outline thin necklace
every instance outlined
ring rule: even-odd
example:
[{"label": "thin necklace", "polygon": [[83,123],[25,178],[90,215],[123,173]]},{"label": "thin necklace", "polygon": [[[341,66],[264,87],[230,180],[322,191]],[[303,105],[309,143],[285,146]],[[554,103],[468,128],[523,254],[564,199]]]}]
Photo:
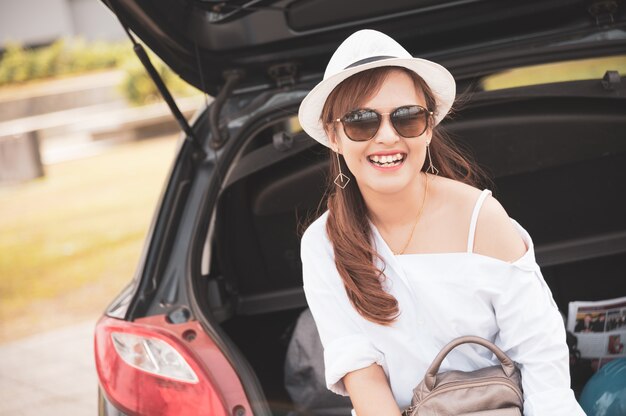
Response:
[{"label": "thin necklace", "polygon": [[415,229],[423,210],[425,202],[428,189],[428,174],[425,173],[425,188],[422,202],[414,223],[409,237],[407,241],[401,251],[397,252],[393,252],[394,255],[404,254],[404,252],[408,246],[412,239],[414,232]]}]

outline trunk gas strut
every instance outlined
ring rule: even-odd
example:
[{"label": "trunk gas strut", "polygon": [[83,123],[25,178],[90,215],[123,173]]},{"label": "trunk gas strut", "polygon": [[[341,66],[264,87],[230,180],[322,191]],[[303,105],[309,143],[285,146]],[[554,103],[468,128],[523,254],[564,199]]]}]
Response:
[{"label": "trunk gas strut", "polygon": [[196,159],[205,159],[207,155],[192,129],[185,118],[180,111],[174,99],[159,74],[152,64],[148,55],[142,45],[138,43],[128,28],[121,19],[110,0],[105,0],[118,19],[124,30],[133,44],[133,49],[136,54],[165,101],[177,122],[186,135],[186,139],[190,141],[194,146],[196,151],[194,155]]}]

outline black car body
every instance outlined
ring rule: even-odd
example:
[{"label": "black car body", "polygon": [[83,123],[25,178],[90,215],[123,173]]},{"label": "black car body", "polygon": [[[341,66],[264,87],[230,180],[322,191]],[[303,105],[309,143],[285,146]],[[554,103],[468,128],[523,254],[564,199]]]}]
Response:
[{"label": "black car body", "polygon": [[[136,275],[101,318],[95,336],[101,415],[208,414],[214,415],[349,414],[350,401],[325,399],[305,405],[295,402],[286,389],[285,358],[297,319],[305,308],[299,253],[299,226],[323,204],[328,151],[300,131],[295,118],[301,98],[320,80],[331,53],[347,35],[361,28],[375,28],[392,36],[415,55],[439,62],[452,72],[465,101],[454,117],[443,124],[460,146],[466,147],[494,177],[494,197],[533,235],[537,259],[560,309],[565,312],[569,301],[613,298],[626,295],[626,87],[615,67],[602,68],[601,75],[579,80],[566,79],[494,90],[484,87],[490,76],[533,65],[588,59],[597,67],[608,57],[624,70],[626,63],[626,5],[622,0],[582,1],[555,0],[522,2],[502,0],[429,1],[231,0],[103,0],[125,25],[187,82],[217,97],[210,106],[200,111],[189,127],[182,121],[183,137],[151,225]],[[310,383],[321,381],[311,373]],[[586,380],[574,380],[575,388]]]}]

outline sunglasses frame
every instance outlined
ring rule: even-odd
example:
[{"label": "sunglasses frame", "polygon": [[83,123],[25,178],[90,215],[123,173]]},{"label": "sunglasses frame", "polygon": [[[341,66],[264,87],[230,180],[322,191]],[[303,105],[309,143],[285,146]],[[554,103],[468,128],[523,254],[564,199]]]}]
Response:
[{"label": "sunglasses frame", "polygon": [[[339,122],[343,125],[344,134],[351,140],[357,142],[363,142],[368,141],[375,137],[382,123],[383,116],[389,115],[389,121],[396,132],[403,138],[416,138],[421,136],[428,130],[433,113],[433,112],[418,104],[411,104],[398,107],[389,112],[381,113],[374,109],[369,108],[355,109],[345,114],[340,118],[335,119],[334,122]],[[407,107],[419,107],[427,113],[425,128],[418,136],[405,136],[399,131],[394,123],[392,118],[390,115],[394,113],[398,110]],[[355,140],[347,133],[344,119],[348,115],[355,112],[364,110],[376,113],[379,117],[379,122],[376,130],[371,137],[361,140]]]}]

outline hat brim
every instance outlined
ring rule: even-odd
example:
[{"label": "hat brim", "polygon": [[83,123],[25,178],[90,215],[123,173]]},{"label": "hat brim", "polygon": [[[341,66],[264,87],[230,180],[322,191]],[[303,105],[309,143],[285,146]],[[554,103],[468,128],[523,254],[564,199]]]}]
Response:
[{"label": "hat brim", "polygon": [[453,103],[456,92],[456,85],[453,77],[447,69],[434,62],[419,58],[387,58],[346,69],[322,81],[313,88],[303,100],[299,108],[298,116],[301,127],[310,136],[325,146],[330,147],[329,141],[320,118],[323,107],[328,97],[337,85],[354,74],[373,68],[388,66],[395,66],[407,68],[420,76],[430,88],[437,104],[437,109],[433,117],[436,126],[449,111]]}]

